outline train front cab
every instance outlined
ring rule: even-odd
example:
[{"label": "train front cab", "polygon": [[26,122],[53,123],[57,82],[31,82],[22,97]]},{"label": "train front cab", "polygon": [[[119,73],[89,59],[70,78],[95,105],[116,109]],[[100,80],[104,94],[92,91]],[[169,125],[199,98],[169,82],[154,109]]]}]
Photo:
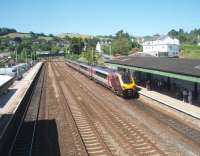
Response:
[{"label": "train front cab", "polygon": [[138,94],[135,82],[133,79],[133,78],[129,72],[123,72],[119,74],[118,73],[119,79],[119,81],[122,88],[122,91],[123,97],[136,97],[137,99],[138,95]]}]

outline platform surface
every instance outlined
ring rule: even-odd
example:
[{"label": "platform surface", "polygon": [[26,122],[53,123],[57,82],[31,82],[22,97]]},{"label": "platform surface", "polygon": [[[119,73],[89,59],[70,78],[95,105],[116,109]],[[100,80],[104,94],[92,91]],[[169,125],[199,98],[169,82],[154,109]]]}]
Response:
[{"label": "platform surface", "polygon": [[160,93],[155,91],[148,91],[146,88],[142,87],[139,86],[140,89],[142,89],[138,92],[142,95],[152,99],[172,108],[189,115],[198,119],[200,119],[200,107],[187,103],[186,103],[182,101],[171,97]]},{"label": "platform surface", "polygon": [[23,98],[25,94],[33,80],[40,68],[42,64],[43,63],[39,62],[32,67],[25,73],[23,74],[23,78],[19,81],[15,81],[9,88],[9,92],[7,94],[3,95],[0,96],[0,116],[2,115],[9,114],[13,114],[15,110],[19,104],[20,102]]}]

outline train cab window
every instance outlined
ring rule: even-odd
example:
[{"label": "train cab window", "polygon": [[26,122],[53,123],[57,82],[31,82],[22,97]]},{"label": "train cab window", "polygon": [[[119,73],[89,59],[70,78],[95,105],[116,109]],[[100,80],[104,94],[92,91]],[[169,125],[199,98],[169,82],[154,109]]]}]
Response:
[{"label": "train cab window", "polygon": [[122,75],[122,81],[125,83],[132,83],[132,81],[131,76],[129,72],[123,72]]},{"label": "train cab window", "polygon": [[106,79],[107,77],[107,75],[103,73],[96,71],[96,75],[102,78]]}]

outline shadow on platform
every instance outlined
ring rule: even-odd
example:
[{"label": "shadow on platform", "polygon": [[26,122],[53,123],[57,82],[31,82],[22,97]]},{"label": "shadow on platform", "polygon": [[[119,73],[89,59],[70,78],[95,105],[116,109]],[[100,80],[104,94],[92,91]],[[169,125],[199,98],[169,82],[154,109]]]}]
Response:
[{"label": "shadow on platform", "polygon": [[0,108],[3,108],[10,99],[15,93],[17,90],[15,89],[7,89],[9,90],[5,93],[1,95],[0,96]]}]

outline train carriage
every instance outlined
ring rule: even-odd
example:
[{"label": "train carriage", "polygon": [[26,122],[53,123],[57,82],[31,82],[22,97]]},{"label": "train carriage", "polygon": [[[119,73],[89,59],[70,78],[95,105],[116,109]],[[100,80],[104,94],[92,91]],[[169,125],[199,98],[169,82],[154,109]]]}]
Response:
[{"label": "train carriage", "polygon": [[133,79],[131,74],[127,72],[121,72],[107,68],[96,66],[92,66],[88,65],[79,62],[68,60],[67,59],[66,64],[82,73],[87,76],[91,78],[115,92],[118,95],[120,95],[124,97],[136,97],[138,96],[137,89],[135,82]]}]

